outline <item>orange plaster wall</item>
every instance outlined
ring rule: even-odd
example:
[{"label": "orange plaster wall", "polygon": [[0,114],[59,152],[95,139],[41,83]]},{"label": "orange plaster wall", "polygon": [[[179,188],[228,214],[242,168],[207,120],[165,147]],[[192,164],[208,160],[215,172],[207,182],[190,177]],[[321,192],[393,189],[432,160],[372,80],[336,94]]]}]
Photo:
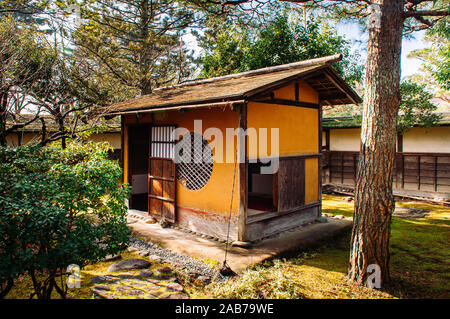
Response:
[{"label": "orange plaster wall", "polygon": [[267,128],[267,149],[270,157],[271,143],[271,128],[279,128],[279,155],[285,155],[314,154],[318,152],[318,110],[309,108],[303,108],[292,106],[279,105],[262,103],[250,102],[248,105],[248,128],[255,128],[258,133],[258,154],[256,154],[254,148],[248,147],[249,158],[255,158],[262,153],[259,149],[259,128]]},{"label": "orange plaster wall", "polygon": [[[299,100],[305,102],[318,103],[318,93],[310,86],[304,81],[298,82],[299,86]],[[295,84],[291,84],[281,88],[274,91],[274,97],[282,99],[295,100]]]},{"label": "orange plaster wall", "polygon": [[[267,128],[267,149],[270,157],[271,137],[270,132],[272,128],[279,128],[279,149],[280,155],[292,155],[314,153],[318,153],[318,110],[310,108],[251,102],[248,105],[248,128]],[[305,82],[301,81],[299,84],[299,101],[314,103],[319,103],[317,92]],[[274,91],[275,98],[291,100],[295,100],[295,84],[291,84]],[[250,146],[248,149],[249,158],[254,158],[258,156]],[[258,153],[262,153],[259,150],[258,144]],[[259,141],[259,130],[258,134]]]},{"label": "orange plaster wall", "polygon": [[[262,127],[268,128],[267,148],[270,156],[271,143],[270,128],[279,128],[279,148],[280,156],[284,156],[304,154],[317,154],[319,151],[319,134],[318,109],[281,105],[252,102],[248,104],[248,128],[252,127],[257,129]],[[308,204],[319,200],[318,187],[318,158],[307,158],[305,161],[305,203]],[[318,103],[318,96],[317,92],[304,82],[299,82],[299,100],[312,103]],[[295,86],[292,84],[274,91],[275,98],[295,100]],[[248,149],[249,158],[262,157],[258,144],[257,153],[249,146]]]},{"label": "orange plaster wall", "polygon": [[305,204],[315,202],[319,200],[318,189],[318,158],[306,158],[305,161]]}]

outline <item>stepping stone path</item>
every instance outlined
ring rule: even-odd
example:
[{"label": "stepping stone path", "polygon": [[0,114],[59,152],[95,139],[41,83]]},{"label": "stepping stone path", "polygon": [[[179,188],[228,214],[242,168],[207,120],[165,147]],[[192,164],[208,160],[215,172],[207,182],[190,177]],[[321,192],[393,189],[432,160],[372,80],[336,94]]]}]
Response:
[{"label": "stepping stone path", "polygon": [[107,262],[118,260],[122,258],[123,257],[119,254],[115,254],[117,255],[109,255],[105,257],[104,261]]},{"label": "stepping stone path", "polygon": [[399,207],[395,207],[395,209],[393,213],[393,216],[400,218],[409,219],[414,219],[423,218],[427,216],[429,212],[429,210],[423,209],[419,209],[397,206]]},{"label": "stepping stone path", "polygon": [[[176,278],[173,271],[170,267],[160,267],[153,272],[149,269],[135,270],[117,274],[110,274],[102,276],[93,277],[92,280],[94,284],[93,289],[93,294],[94,298],[107,299],[189,299],[189,295],[184,292],[183,286],[175,282]],[[110,266],[111,267],[122,262],[120,266],[123,270],[124,265],[136,265],[142,268],[133,268],[136,269],[142,269],[143,262],[136,262],[137,259],[123,260]]]},{"label": "stepping stone path", "polygon": [[115,272],[124,270],[139,269],[143,269],[147,268],[151,266],[151,262],[141,259],[125,259],[127,260],[122,260],[113,264],[109,267],[107,271],[110,272]]}]

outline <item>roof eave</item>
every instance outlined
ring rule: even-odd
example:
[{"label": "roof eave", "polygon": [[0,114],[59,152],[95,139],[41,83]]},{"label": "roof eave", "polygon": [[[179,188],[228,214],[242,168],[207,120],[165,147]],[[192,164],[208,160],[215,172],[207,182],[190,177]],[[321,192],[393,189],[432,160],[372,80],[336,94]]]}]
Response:
[{"label": "roof eave", "polygon": [[191,101],[180,103],[168,103],[156,105],[140,107],[136,108],[129,108],[121,110],[119,109],[117,110],[107,111],[108,115],[120,115],[134,113],[146,113],[164,111],[174,110],[178,110],[190,108],[210,107],[223,106],[230,105],[238,103],[244,103],[246,98],[241,94],[233,95],[225,96],[218,98],[210,99],[206,99]]}]

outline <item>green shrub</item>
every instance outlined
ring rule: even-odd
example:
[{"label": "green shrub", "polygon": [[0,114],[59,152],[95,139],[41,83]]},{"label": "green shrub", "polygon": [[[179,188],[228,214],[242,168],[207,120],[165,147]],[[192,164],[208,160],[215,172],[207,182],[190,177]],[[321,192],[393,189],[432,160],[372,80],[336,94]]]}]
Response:
[{"label": "green shrub", "polygon": [[128,187],[120,184],[122,171],[117,162],[107,159],[108,145],[97,143],[79,143],[71,142],[64,151],[56,145],[44,148],[36,145],[29,145],[16,148],[0,148],[0,281],[4,296],[8,291],[14,279],[22,275],[29,275],[33,281],[34,293],[39,299],[50,298],[53,288],[64,298],[67,290],[64,280],[57,284],[57,278],[63,279],[68,265],[75,264],[81,266],[98,261],[110,254],[114,254],[124,249],[128,240],[129,230],[126,224],[126,211],[125,200],[129,195]]}]

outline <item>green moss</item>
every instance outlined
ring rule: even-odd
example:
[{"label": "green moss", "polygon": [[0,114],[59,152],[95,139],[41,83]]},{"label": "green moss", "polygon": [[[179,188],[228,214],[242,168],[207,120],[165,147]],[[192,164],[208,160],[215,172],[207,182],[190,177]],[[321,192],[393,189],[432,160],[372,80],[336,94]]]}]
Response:
[{"label": "green moss", "polygon": [[218,261],[210,258],[203,258],[205,259],[201,259],[201,261],[208,265],[212,268],[217,269],[219,269],[221,265]]}]

